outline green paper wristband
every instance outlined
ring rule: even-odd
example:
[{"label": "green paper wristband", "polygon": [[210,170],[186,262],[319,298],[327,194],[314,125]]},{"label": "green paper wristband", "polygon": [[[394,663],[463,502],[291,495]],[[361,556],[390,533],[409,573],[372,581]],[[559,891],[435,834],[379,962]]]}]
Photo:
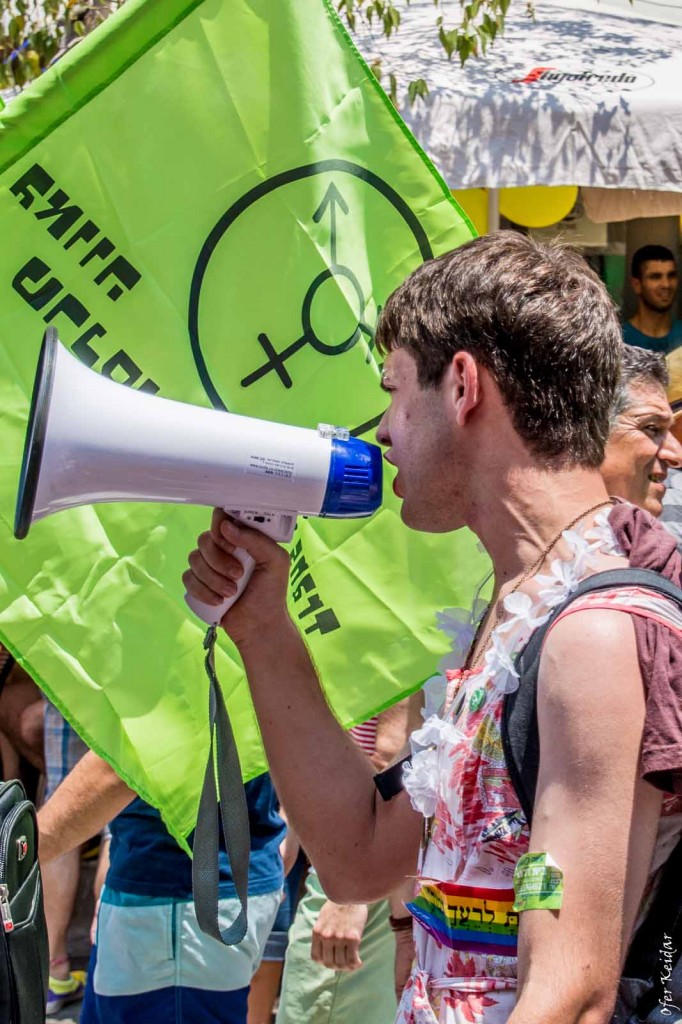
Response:
[{"label": "green paper wristband", "polygon": [[514,874],[515,901],[513,909],[517,912],[535,909],[544,909],[557,910],[561,908],[563,899],[563,873],[549,853],[529,853],[522,856],[517,863]]}]

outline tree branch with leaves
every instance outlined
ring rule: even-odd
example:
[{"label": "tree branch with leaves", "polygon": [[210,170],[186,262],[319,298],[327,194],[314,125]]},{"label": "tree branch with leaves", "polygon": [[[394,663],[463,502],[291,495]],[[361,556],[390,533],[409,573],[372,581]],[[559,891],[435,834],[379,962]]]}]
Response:
[{"label": "tree branch with leaves", "polygon": [[[83,36],[122,5],[124,0],[5,0],[0,19],[0,88],[20,88],[39,75]],[[485,51],[505,29],[505,21],[511,0],[433,0],[438,11],[435,27],[439,43],[449,58],[458,57],[461,64]],[[388,38],[400,29],[403,11],[409,6],[409,0],[332,0],[352,33],[364,23],[375,26]],[[397,100],[397,81],[390,69],[386,75],[379,61],[369,64],[395,104]],[[421,78],[406,84],[409,102],[428,94],[428,83]],[[532,1],[528,0],[527,9],[532,17]]]},{"label": "tree branch with leaves", "polygon": [[21,88],[39,75],[83,36],[122,5],[124,0],[34,0],[4,0],[0,14],[0,88],[7,89]]},{"label": "tree branch with leaves", "polygon": [[[449,59],[458,56],[461,66],[470,58],[484,54],[489,46],[504,32],[506,16],[512,0],[459,0],[455,3],[444,0],[432,0],[438,11],[435,26],[439,43]],[[370,26],[377,25],[388,39],[399,29],[402,21],[402,10],[409,6],[410,0],[395,3],[391,0],[337,0],[336,6],[340,14],[345,17],[351,31],[357,31],[359,18]],[[383,68],[378,60],[370,64],[375,75],[384,85],[393,102],[397,104],[397,83],[395,75],[389,71],[387,89],[384,80]],[[428,83],[421,78],[408,83],[407,92],[410,103],[428,94]],[[534,17],[533,0],[527,0],[526,9],[529,16]],[[454,21],[453,27],[447,27]]]}]

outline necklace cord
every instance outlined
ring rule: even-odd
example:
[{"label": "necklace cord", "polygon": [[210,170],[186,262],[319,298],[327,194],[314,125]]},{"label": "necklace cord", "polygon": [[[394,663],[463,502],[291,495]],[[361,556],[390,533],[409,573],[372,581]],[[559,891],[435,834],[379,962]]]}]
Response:
[{"label": "necklace cord", "polygon": [[[582,512],[565,525],[543,550],[539,557],[523,575],[505,597],[512,595],[540,569],[548,555],[559,541],[565,532],[573,528],[580,520],[606,506],[614,503],[610,498],[593,506]],[[483,627],[490,610],[490,604],[479,621],[464,664],[465,670],[471,670],[484,656],[491,642],[493,633],[501,621],[503,614],[503,606],[498,610],[493,623],[487,633],[485,642],[478,652],[473,656],[483,632]]]}]

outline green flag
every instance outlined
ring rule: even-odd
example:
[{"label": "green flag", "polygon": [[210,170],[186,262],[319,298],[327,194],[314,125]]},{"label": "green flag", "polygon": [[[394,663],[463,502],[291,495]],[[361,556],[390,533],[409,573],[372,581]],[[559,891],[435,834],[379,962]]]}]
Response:
[{"label": "green flag", "polygon": [[[33,373],[44,327],[55,325],[65,346],[94,370],[136,388],[200,405],[314,428],[319,422],[341,424],[370,439],[384,405],[373,338],[377,315],[387,296],[418,263],[471,237],[472,227],[399,119],[325,0],[130,0],[114,16],[11,104],[0,116],[1,299],[0,370],[2,421],[0,636],[85,739],[148,801],[160,808],[171,831],[182,840],[193,829],[207,748],[207,688],[201,653],[202,626],[184,606],[181,578],[188,552],[210,520],[209,510],[167,505],[104,505],[75,509],[38,523],[21,544],[10,536]],[[384,507],[368,522],[301,521],[293,541],[290,609],[313,654],[331,703],[344,726],[359,722],[415,688],[432,672],[445,643],[435,629],[434,610],[468,602],[486,564],[468,534],[432,538],[403,528],[389,484]],[[248,778],[266,764],[241,664],[223,635],[217,663]]]}]

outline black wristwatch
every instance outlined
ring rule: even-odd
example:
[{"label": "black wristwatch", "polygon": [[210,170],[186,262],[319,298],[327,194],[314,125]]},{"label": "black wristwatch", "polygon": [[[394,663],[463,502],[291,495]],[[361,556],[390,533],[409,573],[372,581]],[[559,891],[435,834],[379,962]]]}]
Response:
[{"label": "black wristwatch", "polygon": [[400,760],[400,761],[381,772],[374,775],[374,783],[383,800],[389,801],[404,789],[403,778],[403,769],[410,761],[411,754]]}]

